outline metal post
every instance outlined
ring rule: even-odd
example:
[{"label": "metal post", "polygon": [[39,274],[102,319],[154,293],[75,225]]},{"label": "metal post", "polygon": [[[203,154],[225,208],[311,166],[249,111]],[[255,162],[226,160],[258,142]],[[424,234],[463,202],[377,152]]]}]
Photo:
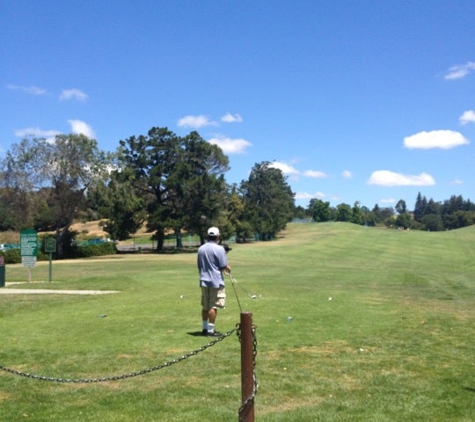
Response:
[{"label": "metal post", "polygon": [[50,251],[49,256],[49,281],[51,284],[52,280],[52,254]]},{"label": "metal post", "polygon": [[241,370],[242,392],[242,405],[239,414],[239,422],[254,422],[254,399],[248,400],[253,396],[254,388],[254,344],[252,328],[252,313],[246,312],[242,312],[240,325],[241,331]]}]

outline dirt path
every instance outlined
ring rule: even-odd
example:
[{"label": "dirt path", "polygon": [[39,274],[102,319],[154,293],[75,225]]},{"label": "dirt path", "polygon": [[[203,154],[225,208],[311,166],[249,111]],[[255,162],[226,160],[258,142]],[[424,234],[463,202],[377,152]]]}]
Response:
[{"label": "dirt path", "polygon": [[[119,293],[119,291],[103,290],[64,290],[42,289],[30,289],[12,288],[8,288],[2,287],[0,290],[0,294],[64,294],[75,295],[99,295],[106,294]],[[10,283],[6,282],[6,287],[13,285],[24,284],[26,283]]]}]

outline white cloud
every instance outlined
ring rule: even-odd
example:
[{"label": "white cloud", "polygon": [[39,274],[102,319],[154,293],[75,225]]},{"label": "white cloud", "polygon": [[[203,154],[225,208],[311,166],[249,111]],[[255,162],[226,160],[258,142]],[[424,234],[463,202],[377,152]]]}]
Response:
[{"label": "white cloud", "polygon": [[[23,138],[30,137],[41,138],[45,138],[47,142],[54,142],[56,135],[60,135],[62,132],[55,130],[43,130],[37,127],[31,127],[23,129],[19,129],[14,132],[15,136]],[[91,126],[84,122],[79,120],[67,120],[71,128],[71,132],[75,134],[82,134],[88,137],[88,138],[95,139],[96,135],[94,131]]]},{"label": "white cloud", "polygon": [[383,204],[392,204],[396,202],[397,201],[393,198],[388,198],[384,199],[381,199],[379,202]]},{"label": "white cloud", "polygon": [[428,149],[435,148],[448,149],[463,145],[469,144],[469,142],[461,133],[449,130],[437,130],[428,132],[424,131],[408,137],[404,138],[404,147],[411,149]]},{"label": "white cloud", "polygon": [[452,183],[455,185],[462,185],[463,183],[463,181],[458,179],[454,179]]},{"label": "white cloud", "polygon": [[197,129],[202,127],[209,126],[217,126],[216,122],[210,120],[207,116],[201,115],[194,116],[190,115],[188,115],[178,120],[178,123],[177,123],[179,127],[189,127]]},{"label": "white cloud", "polygon": [[80,120],[68,120],[69,125],[70,123],[72,133],[77,134],[82,134],[91,139],[95,139],[96,135],[94,131],[91,126],[84,122]]},{"label": "white cloud", "polygon": [[424,172],[419,175],[407,175],[384,170],[379,171],[374,171],[367,182],[367,183],[371,185],[390,186],[430,186],[435,185],[435,181],[432,176]]},{"label": "white cloud", "polygon": [[460,65],[456,65],[449,68],[448,71],[444,77],[444,79],[449,80],[454,80],[463,78],[469,74],[472,70],[475,70],[475,62],[467,62],[466,64]]},{"label": "white cloud", "polygon": [[37,138],[44,138],[48,142],[54,142],[55,137],[61,133],[61,132],[54,130],[43,130],[37,127],[29,127],[31,128],[20,129],[15,131],[15,136],[22,138],[32,137]]},{"label": "white cloud", "polygon": [[20,90],[32,95],[43,95],[47,93],[47,90],[45,89],[34,86],[21,86],[10,84],[6,86],[8,87],[6,88],[13,90]]},{"label": "white cloud", "polygon": [[347,179],[351,179],[353,177],[352,173],[348,170],[346,170],[342,172],[342,177]]},{"label": "white cloud", "polygon": [[459,120],[462,125],[464,125],[468,123],[475,123],[475,111],[473,110],[469,110],[465,111],[459,119]]},{"label": "white cloud", "polygon": [[252,144],[244,139],[238,138],[231,138],[220,135],[217,136],[208,140],[209,143],[218,146],[222,149],[225,154],[237,154],[244,153],[248,147],[252,146]]},{"label": "white cloud", "polygon": [[300,173],[299,171],[292,166],[282,162],[280,162],[275,161],[270,164],[270,167],[279,169],[286,175],[299,175]]},{"label": "white cloud", "polygon": [[221,121],[228,123],[241,122],[243,121],[243,119],[239,114],[235,113],[236,114],[227,113],[227,114],[221,117]]},{"label": "white cloud", "polygon": [[303,173],[303,174],[308,177],[313,178],[326,178],[327,176],[327,174],[323,172],[314,170],[308,170]]},{"label": "white cloud", "polygon": [[323,199],[327,197],[327,195],[321,192],[317,192],[312,194],[311,193],[303,192],[297,192],[295,195],[295,199],[308,199],[308,200],[316,198],[321,199]]},{"label": "white cloud", "polygon": [[85,101],[88,99],[88,95],[82,91],[78,89],[70,89],[68,90],[63,90],[60,96],[60,101],[66,100],[70,100],[75,99],[81,101]]}]

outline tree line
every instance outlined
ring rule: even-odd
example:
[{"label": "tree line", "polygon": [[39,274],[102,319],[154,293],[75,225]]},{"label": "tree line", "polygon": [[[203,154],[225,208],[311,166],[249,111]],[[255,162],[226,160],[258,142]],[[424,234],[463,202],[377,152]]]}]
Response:
[{"label": "tree line", "polygon": [[294,208],[294,195],[283,173],[268,162],[255,163],[247,179],[238,184],[227,184],[225,174],[229,169],[229,159],[218,146],[209,144],[195,130],[185,136],[178,136],[167,128],[152,127],[146,135],[133,136],[120,141],[116,152],[100,151],[96,140],[74,134],[56,136],[53,141],[40,138],[26,138],[11,147],[0,161],[0,231],[20,231],[26,228],[55,232],[58,248],[58,257],[67,257],[74,244],[75,233],[70,228],[75,221],[104,220],[103,228],[115,240],[127,240],[144,225],[155,241],[159,250],[163,249],[165,236],[172,231],[175,235],[177,248],[182,248],[181,234],[185,232],[199,237],[204,243],[207,228],[212,225],[219,226],[224,239],[234,236],[239,242],[250,238],[271,239],[292,219]]},{"label": "tree line", "polygon": [[475,224],[475,205],[469,199],[465,200],[461,195],[457,196],[453,195],[449,199],[442,202],[437,202],[432,199],[428,199],[419,192],[417,196],[413,211],[409,210],[404,200],[399,200],[395,207],[380,207],[376,204],[372,209],[360,205],[358,201],[351,205],[343,203],[335,207],[331,207],[329,202],[318,199],[312,199],[307,209],[299,207],[296,214],[300,218],[312,218],[315,222],[334,221],[343,221],[361,225],[372,226],[382,225],[394,228],[437,231],[457,229]]},{"label": "tree line", "polygon": [[11,147],[0,161],[0,231],[20,231],[26,228],[55,232],[58,248],[58,257],[67,257],[77,234],[70,229],[75,221],[101,220],[105,231],[115,240],[127,240],[144,225],[156,242],[158,251],[164,248],[165,235],[175,233],[177,249],[182,247],[181,233],[196,235],[204,242],[207,228],[212,225],[219,226],[224,239],[234,236],[239,242],[249,239],[270,240],[294,218],[312,218],[315,222],[342,221],[371,226],[383,225],[408,229],[435,230],[453,229],[475,224],[475,205],[459,196],[454,196],[440,204],[419,194],[413,211],[409,211],[404,200],[399,201],[395,208],[374,206],[371,210],[357,202],[351,206],[344,203],[332,208],[329,202],[312,198],[307,208],[296,207],[293,193],[283,173],[266,161],[254,164],[248,178],[237,184],[227,184],[225,174],[229,169],[229,159],[218,146],[209,144],[195,131],[180,137],[165,127],[152,127],[146,135],[133,136],[120,141],[115,152],[100,151],[96,140],[74,134],[56,136],[54,140],[27,137]]}]

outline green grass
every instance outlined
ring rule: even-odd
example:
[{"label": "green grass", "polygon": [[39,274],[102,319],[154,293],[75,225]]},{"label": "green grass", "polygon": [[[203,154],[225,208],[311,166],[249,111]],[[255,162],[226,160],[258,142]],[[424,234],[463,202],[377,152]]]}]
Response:
[{"label": "green grass", "polygon": [[[239,299],[244,310],[252,312],[257,329],[258,350],[256,372],[260,386],[255,405],[256,420],[272,422],[335,421],[473,421],[475,416],[475,226],[455,231],[434,233],[367,228],[341,223],[292,225],[275,241],[233,246],[229,255]],[[40,263],[32,271],[32,281],[47,281],[28,285],[23,288],[120,290],[118,294],[98,296],[42,295],[0,295],[0,327],[2,335],[0,365],[41,376],[78,379],[120,375],[159,365],[206,344],[206,339],[188,334],[201,330],[196,254],[170,255],[118,255],[102,259],[53,262],[53,283],[48,283],[48,263]],[[0,371],[0,401],[2,421],[196,421],[201,420],[234,421],[240,404],[240,344],[235,334],[203,352],[162,370],[127,379],[94,384],[62,384],[25,378]],[[228,307],[218,315],[217,328],[221,331],[231,330],[239,320],[239,309],[232,287],[228,282]],[[7,281],[26,281],[28,272],[18,264],[7,266]]]}]

